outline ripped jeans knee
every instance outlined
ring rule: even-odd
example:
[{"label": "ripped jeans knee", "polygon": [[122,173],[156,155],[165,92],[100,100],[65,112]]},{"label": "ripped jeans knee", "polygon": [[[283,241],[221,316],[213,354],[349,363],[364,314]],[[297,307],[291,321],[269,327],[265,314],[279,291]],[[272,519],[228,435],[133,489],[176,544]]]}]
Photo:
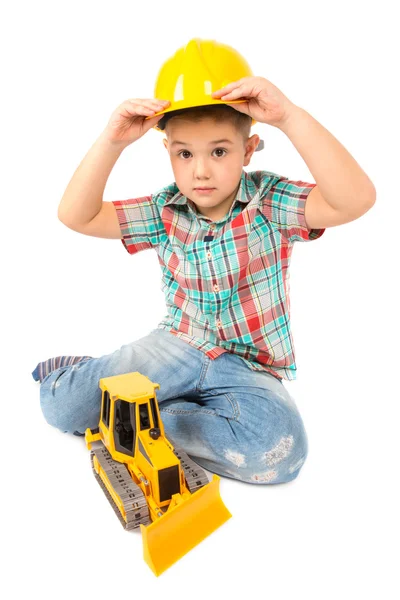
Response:
[{"label": "ripped jeans knee", "polygon": [[308,441],[304,427],[299,426],[297,430],[287,434],[283,434],[271,444],[267,445],[263,444],[256,448],[254,446],[243,451],[231,448],[226,448],[219,460],[206,460],[193,458],[203,467],[222,476],[253,484],[277,484],[290,482],[298,476],[304,464],[308,454]]}]

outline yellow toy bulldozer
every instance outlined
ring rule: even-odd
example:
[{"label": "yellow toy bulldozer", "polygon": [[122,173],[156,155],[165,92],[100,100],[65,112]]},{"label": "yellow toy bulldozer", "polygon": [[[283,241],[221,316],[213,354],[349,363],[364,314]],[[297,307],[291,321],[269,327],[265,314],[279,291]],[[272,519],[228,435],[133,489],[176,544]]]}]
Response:
[{"label": "yellow toy bulldozer", "polygon": [[100,379],[99,386],[103,392],[99,426],[96,430],[86,429],[85,440],[90,453],[93,472],[125,529],[129,530],[141,527],[144,558],[157,577],[232,516],[221,500],[219,490],[220,477],[214,474],[210,483],[206,474],[182,449],[174,448],[165,435],[155,391],[161,387],[139,372],[134,372]]}]

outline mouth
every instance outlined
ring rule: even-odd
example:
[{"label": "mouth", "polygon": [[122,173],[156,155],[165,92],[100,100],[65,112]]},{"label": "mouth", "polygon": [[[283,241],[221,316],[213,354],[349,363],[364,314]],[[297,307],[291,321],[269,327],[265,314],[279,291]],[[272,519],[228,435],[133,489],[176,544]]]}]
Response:
[{"label": "mouth", "polygon": [[199,191],[211,191],[215,189],[215,188],[200,187],[196,187],[195,189],[194,187],[194,190]]}]

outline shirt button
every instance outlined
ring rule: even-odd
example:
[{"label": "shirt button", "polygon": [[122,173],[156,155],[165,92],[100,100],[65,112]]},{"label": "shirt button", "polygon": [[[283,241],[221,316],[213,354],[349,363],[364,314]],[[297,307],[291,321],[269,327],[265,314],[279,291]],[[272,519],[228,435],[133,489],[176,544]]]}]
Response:
[{"label": "shirt button", "polygon": [[219,319],[216,324],[217,324],[217,327],[221,327],[222,325],[221,321]]},{"label": "shirt button", "polygon": [[219,291],[219,288],[217,284],[215,285],[214,286],[214,291],[217,292]]},{"label": "shirt button", "polygon": [[215,229],[216,226],[215,223],[211,223],[210,226],[211,229]]},{"label": "shirt button", "polygon": [[211,256],[211,252],[207,252],[207,256],[210,260]]}]

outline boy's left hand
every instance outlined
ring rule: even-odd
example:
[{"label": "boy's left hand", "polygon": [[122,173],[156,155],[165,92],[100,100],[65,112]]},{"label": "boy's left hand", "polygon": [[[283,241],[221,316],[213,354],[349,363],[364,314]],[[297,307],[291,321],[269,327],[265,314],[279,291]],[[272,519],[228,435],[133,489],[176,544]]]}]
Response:
[{"label": "boy's left hand", "polygon": [[[229,84],[211,94],[213,98],[218,98],[229,104],[233,108],[248,115],[257,121],[278,127],[282,126],[296,107],[279,89],[266,79],[262,77],[246,77]],[[246,103],[230,104],[229,100],[248,99]]]}]

